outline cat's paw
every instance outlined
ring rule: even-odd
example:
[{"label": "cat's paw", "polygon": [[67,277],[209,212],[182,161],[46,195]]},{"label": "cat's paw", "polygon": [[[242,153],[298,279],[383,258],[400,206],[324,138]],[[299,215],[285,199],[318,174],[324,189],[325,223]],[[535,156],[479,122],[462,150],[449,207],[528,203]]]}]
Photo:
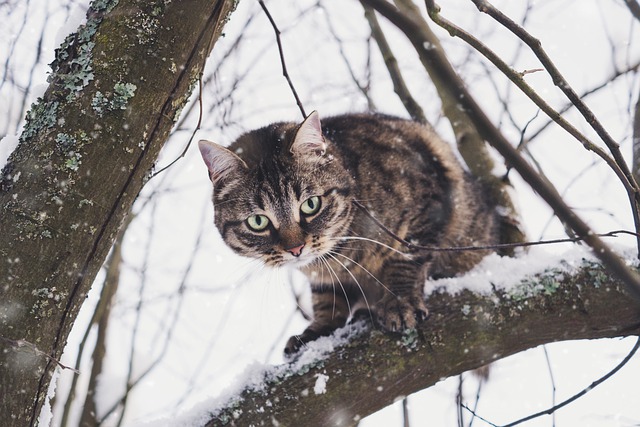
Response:
[{"label": "cat's paw", "polygon": [[298,355],[299,350],[309,342],[317,339],[320,335],[308,329],[301,333],[303,334],[291,336],[287,342],[284,349],[284,356],[286,361],[292,361],[296,359]]},{"label": "cat's paw", "polygon": [[298,356],[299,350],[308,343],[317,339],[322,336],[328,336],[337,328],[333,325],[323,325],[313,324],[304,330],[302,334],[290,337],[284,349],[284,356],[286,360],[291,361],[295,360]]},{"label": "cat's paw", "polygon": [[428,310],[421,295],[400,296],[386,295],[376,305],[375,312],[378,324],[387,331],[398,332],[416,327],[418,323],[424,320],[428,317]]}]

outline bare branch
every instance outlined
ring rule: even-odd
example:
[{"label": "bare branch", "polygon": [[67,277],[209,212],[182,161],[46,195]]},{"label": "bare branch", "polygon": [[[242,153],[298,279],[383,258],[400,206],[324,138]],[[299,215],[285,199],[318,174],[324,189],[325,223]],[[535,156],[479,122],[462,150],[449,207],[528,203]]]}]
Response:
[{"label": "bare branch", "polygon": [[633,141],[632,145],[633,151],[633,172],[636,180],[640,180],[640,95],[639,93],[637,101],[635,105],[635,113],[634,113],[632,137]]},{"label": "bare branch", "polygon": [[512,427],[542,416],[552,414],[563,407],[573,402],[586,394],[596,387],[604,382],[616,373],[625,365],[626,365],[635,354],[640,347],[640,337],[634,346],[623,360],[619,364],[606,374],[576,394],[562,402],[550,408],[531,415],[511,423],[505,425],[504,427]]},{"label": "bare branch", "polygon": [[425,124],[429,124],[422,108],[411,94],[405,82],[398,65],[397,60],[390,47],[376,17],[375,13],[371,7],[364,6],[365,12],[365,16],[370,26],[372,35],[376,42],[388,71],[394,88],[394,92],[398,95],[405,108],[413,120]]},{"label": "bare branch", "polygon": [[638,0],[624,0],[628,8],[631,13],[636,19],[640,21],[640,4],[636,1]]},{"label": "bare branch", "polygon": [[369,84],[361,84],[351,64],[348,53],[344,49],[342,40],[334,27],[328,11],[320,2],[318,6],[323,10],[326,23],[327,23],[327,28],[338,46],[339,54],[343,61],[351,78],[355,85],[367,101],[368,109],[370,111],[376,111],[376,106],[369,92]]},{"label": "bare branch", "polygon": [[[559,88],[582,115],[586,121],[594,130],[609,149],[617,166],[614,171],[620,170],[623,176],[617,174],[627,190],[636,227],[636,231],[640,231],[640,216],[638,202],[640,195],[640,189],[620,150],[619,144],[613,139],[588,106],[582,100],[565,79],[542,47],[541,42],[487,1],[483,0],[470,0],[477,6],[478,10],[489,15],[523,41],[539,59],[551,77],[554,84]],[[637,241],[638,257],[640,257],[640,237]]]},{"label": "bare branch", "polygon": [[259,0],[259,2],[274,30],[278,47],[281,63],[283,76],[285,77],[302,115],[303,119],[307,117],[304,108],[291,79],[288,72],[285,59],[280,35],[282,34],[279,29],[265,4],[263,0]]},{"label": "bare branch", "polygon": [[63,369],[72,371],[76,374],[80,374],[79,370],[70,367],[63,364],[57,359],[39,349],[36,345],[23,339],[15,340],[2,336],[0,336],[0,340],[16,351],[21,351],[26,348],[36,356],[45,358],[53,362],[58,366]]}]

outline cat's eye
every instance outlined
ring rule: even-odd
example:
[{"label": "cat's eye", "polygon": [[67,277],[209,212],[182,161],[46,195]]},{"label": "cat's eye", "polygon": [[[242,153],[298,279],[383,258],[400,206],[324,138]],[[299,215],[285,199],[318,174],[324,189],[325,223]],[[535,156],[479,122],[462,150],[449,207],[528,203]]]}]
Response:
[{"label": "cat's eye", "polygon": [[306,215],[312,215],[318,212],[320,208],[321,204],[319,196],[312,196],[303,202],[300,208],[301,212]]},{"label": "cat's eye", "polygon": [[262,231],[266,229],[269,224],[269,219],[264,215],[256,214],[248,217],[246,221],[249,228],[255,231]]}]

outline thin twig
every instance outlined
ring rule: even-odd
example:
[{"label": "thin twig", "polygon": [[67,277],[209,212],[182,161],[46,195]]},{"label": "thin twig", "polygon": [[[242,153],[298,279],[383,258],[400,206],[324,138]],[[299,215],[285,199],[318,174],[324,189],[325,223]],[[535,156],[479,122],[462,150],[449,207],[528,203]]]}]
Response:
[{"label": "thin twig", "polygon": [[638,0],[624,0],[628,8],[632,14],[636,19],[640,21],[640,4],[636,1]]},{"label": "thin twig", "polygon": [[261,6],[272,26],[274,30],[275,34],[281,62],[282,70],[283,75],[286,79],[294,97],[302,115],[304,120],[307,116],[305,111],[295,88],[287,70],[286,64],[284,56],[283,49],[281,41],[281,33],[275,22],[268,9],[262,0],[258,0]]},{"label": "thin twig", "polygon": [[559,409],[571,403],[586,394],[618,372],[635,354],[640,347],[640,339],[639,337],[634,346],[626,357],[614,368],[609,372],[576,394],[555,406],[523,418],[503,426],[501,427],[511,427],[544,415],[552,414]]},{"label": "thin twig", "polygon": [[[615,170],[627,191],[636,228],[636,231],[640,231],[640,210],[638,204],[638,200],[640,196],[640,188],[621,152],[619,144],[613,139],[591,110],[580,98],[560,72],[542,47],[541,42],[516,23],[486,0],[470,0],[475,4],[479,11],[487,14],[515,35],[526,44],[541,62],[552,79],[553,83],[562,91],[604,143],[611,153],[616,164]],[[640,238],[637,239],[638,257],[640,257]],[[618,169],[622,172],[623,176],[618,173]]]},{"label": "thin twig", "polygon": [[[556,387],[554,375],[546,345],[542,346],[545,358],[549,373],[551,383],[552,391],[552,406],[556,406]],[[556,427],[556,422],[555,411],[552,415],[552,427]]]},{"label": "thin twig", "polygon": [[379,227],[388,235],[409,249],[417,249],[438,252],[482,251],[534,246],[565,243],[575,243],[585,241],[594,236],[601,237],[618,237],[618,234],[624,234],[636,237],[640,237],[639,233],[626,230],[617,230],[599,234],[593,234],[588,237],[576,237],[524,242],[508,243],[485,245],[475,245],[450,247],[425,246],[412,243],[399,236],[387,227],[379,220],[363,205],[359,201],[353,200],[351,202],[373,221]]},{"label": "thin twig", "polygon": [[35,355],[44,357],[49,360],[53,362],[61,368],[65,370],[70,370],[76,374],[80,374],[80,371],[69,366],[65,365],[55,358],[41,350],[34,344],[22,339],[15,340],[0,336],[0,340],[6,343],[13,348],[18,349],[27,348],[32,351]]},{"label": "thin twig", "polygon": [[[602,89],[610,86],[612,82],[622,76],[626,75],[631,72],[637,72],[640,67],[640,61],[638,61],[622,70],[617,70],[603,82],[581,93],[579,98],[584,99]],[[526,143],[528,143],[536,138],[549,126],[555,121],[549,119],[532,134],[528,136]],[[570,101],[567,104],[557,111],[562,115],[575,106]]]},{"label": "thin twig", "polygon": [[199,115],[198,122],[191,135],[181,154],[170,163],[152,174],[149,179],[151,179],[172,166],[178,161],[185,156],[197,132],[200,130],[202,121],[203,114],[203,110],[202,89],[203,88],[202,81],[202,75],[199,79],[199,93],[198,97],[199,109]]},{"label": "thin twig", "polygon": [[588,138],[566,120],[560,113],[556,111],[525,81],[520,73],[514,70],[506,63],[494,52],[472,35],[456,25],[444,18],[439,13],[439,9],[433,1],[427,0],[427,6],[431,19],[437,24],[448,31],[451,35],[459,37],[488,59],[493,64],[527,96],[536,105],[551,119],[583,145],[585,149],[593,152],[605,161],[616,174],[625,187],[628,192],[634,192],[633,187],[626,174],[619,164],[604,150]]},{"label": "thin twig", "polygon": [[334,27],[328,10],[320,3],[318,3],[318,7],[323,11],[323,15],[327,24],[327,28],[332,36],[338,47],[338,51],[346,67],[351,79],[367,101],[368,109],[369,111],[373,111],[377,110],[374,102],[369,92],[370,88],[368,84],[363,85],[359,80],[349,58],[350,55],[346,52],[343,46],[344,42],[343,41]]},{"label": "thin twig", "polygon": [[580,398],[608,379],[620,370],[635,354],[640,347],[640,338],[638,338],[635,345],[624,359],[619,364],[606,374],[576,394],[562,402],[547,409],[520,419],[516,421],[501,426],[490,421],[477,414],[467,406],[463,404],[463,408],[470,412],[471,414],[492,427],[512,427],[539,417],[545,415],[554,414],[556,411]]},{"label": "thin twig", "polygon": [[374,11],[371,7],[363,5],[365,11],[365,15],[370,27],[372,35],[379,49],[393,85],[394,91],[398,96],[412,119],[421,123],[427,123],[426,117],[422,108],[413,97],[406,84],[401,72],[396,58],[388,43],[383,31],[380,26]]}]

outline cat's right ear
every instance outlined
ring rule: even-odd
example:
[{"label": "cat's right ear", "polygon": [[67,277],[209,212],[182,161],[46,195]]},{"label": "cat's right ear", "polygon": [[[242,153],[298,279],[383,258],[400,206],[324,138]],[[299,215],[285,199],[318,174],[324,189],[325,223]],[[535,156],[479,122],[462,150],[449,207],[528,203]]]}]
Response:
[{"label": "cat's right ear", "polygon": [[246,163],[234,153],[226,148],[212,142],[205,140],[200,140],[198,144],[200,152],[204,161],[208,168],[211,181],[215,184],[227,176],[247,167]]}]

